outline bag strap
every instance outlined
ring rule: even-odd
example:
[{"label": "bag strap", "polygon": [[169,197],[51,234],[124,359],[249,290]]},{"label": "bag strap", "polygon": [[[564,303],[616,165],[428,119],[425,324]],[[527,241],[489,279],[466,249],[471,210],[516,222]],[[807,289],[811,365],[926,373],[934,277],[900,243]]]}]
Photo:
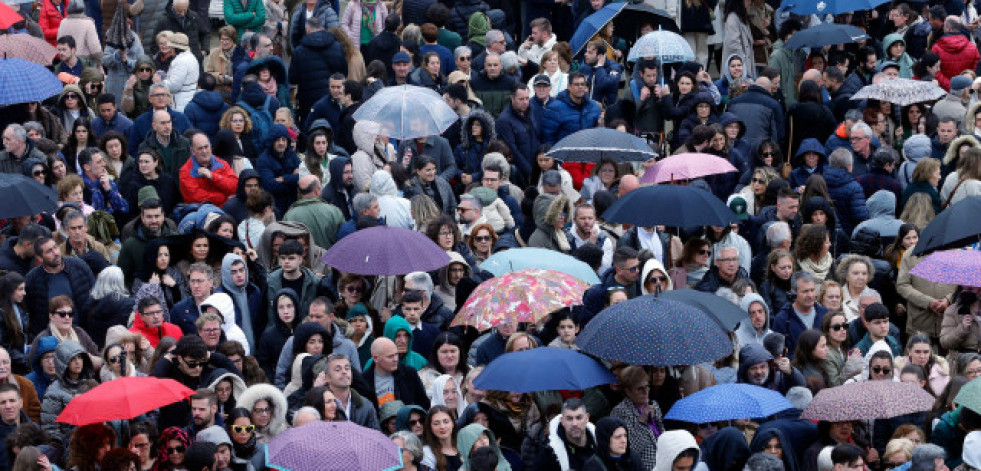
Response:
[{"label": "bag strap", "polygon": [[957,190],[967,179],[961,179],[954,188],[948,197],[947,200],[942,207],[942,210],[946,209],[951,203],[952,200],[954,195],[955,195]]}]

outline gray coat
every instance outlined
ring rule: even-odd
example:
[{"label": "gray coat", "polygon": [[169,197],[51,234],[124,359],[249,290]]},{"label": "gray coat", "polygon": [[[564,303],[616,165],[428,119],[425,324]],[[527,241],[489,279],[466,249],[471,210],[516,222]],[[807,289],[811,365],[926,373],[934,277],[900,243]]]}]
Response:
[{"label": "gray coat", "polygon": [[[421,154],[431,156],[436,162],[438,175],[442,177],[448,182],[457,176],[458,170],[455,158],[448,140],[440,136],[428,136],[423,146]],[[416,153],[415,140],[408,140],[400,142],[398,155],[400,162],[407,149],[411,148],[413,152],[413,159],[421,153]],[[412,162],[408,165],[411,169]]]},{"label": "gray coat", "polygon": [[[457,202],[453,191],[448,181],[443,178],[439,175],[437,175],[434,182],[438,191],[441,202],[435,202],[442,207],[442,213],[455,217],[456,213]],[[417,175],[413,176],[407,183],[404,197],[408,199],[416,195],[427,195],[425,190]]]},{"label": "gray coat", "polygon": [[[55,422],[55,420],[73,398],[79,394],[87,379],[94,378],[94,369],[90,357],[79,342],[68,340],[62,340],[55,351],[55,364],[57,380],[49,385],[42,400],[41,413],[42,428],[51,438],[59,441],[66,446],[75,427],[67,423]],[[70,361],[75,357],[81,355],[83,362],[83,368],[79,380],[73,381],[67,377],[66,372]]]}]

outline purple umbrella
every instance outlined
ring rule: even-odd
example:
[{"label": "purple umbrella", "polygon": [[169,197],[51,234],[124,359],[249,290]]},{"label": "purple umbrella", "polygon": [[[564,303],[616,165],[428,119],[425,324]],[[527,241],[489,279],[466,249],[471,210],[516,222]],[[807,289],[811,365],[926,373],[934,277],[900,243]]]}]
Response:
[{"label": "purple umbrella", "polygon": [[384,226],[378,226],[357,231],[345,237],[332,246],[322,258],[326,264],[343,272],[364,275],[402,275],[415,271],[430,271],[446,266],[450,261],[448,254],[423,234],[408,229]]},{"label": "purple umbrella", "polygon": [[399,447],[393,442],[378,431],[360,426],[352,422],[330,422],[318,421],[296,428],[292,428],[280,434],[268,444],[266,463],[269,468],[284,471],[384,471],[401,469],[403,465]]},{"label": "purple umbrella", "polygon": [[934,252],[923,259],[909,272],[913,275],[937,283],[981,287],[981,251],[970,249],[965,250],[951,250]]}]

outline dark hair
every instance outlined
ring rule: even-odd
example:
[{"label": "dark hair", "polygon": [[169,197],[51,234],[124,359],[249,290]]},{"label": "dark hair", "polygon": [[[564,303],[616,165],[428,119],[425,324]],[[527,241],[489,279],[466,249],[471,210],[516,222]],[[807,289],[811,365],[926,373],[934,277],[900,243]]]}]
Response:
[{"label": "dark hair", "polygon": [[[369,77],[374,78],[380,80],[383,84],[387,79],[387,69],[385,65],[382,61],[376,59],[368,63],[366,69],[365,76],[366,80]],[[343,76],[340,78],[343,79]]]},{"label": "dark hair", "polygon": [[421,293],[417,291],[406,291],[402,296],[402,304],[409,303],[423,303],[424,299]]},{"label": "dark hair", "polygon": [[426,21],[430,22],[440,28],[441,28],[449,21],[450,11],[448,7],[438,2],[435,2],[427,8],[425,15]]},{"label": "dark hair", "polygon": [[121,143],[122,156],[121,160],[125,161],[128,154],[128,138],[119,132],[114,130],[109,130],[103,134],[99,141],[99,149],[108,154],[107,145],[111,140],[117,140]]},{"label": "dark hair", "polygon": [[862,448],[852,444],[844,444],[833,447],[831,454],[831,459],[833,464],[844,464],[848,465],[854,463],[858,460],[863,460],[866,454]]},{"label": "dark hair", "polygon": [[218,446],[214,443],[202,440],[195,441],[186,449],[183,467],[189,470],[211,469],[215,463],[215,454],[218,450]]},{"label": "dark hair", "polygon": [[799,95],[799,102],[803,103],[808,102],[818,103],[823,105],[820,88],[814,81],[809,80],[805,80],[800,83],[798,95]]},{"label": "dark hair", "polygon": [[247,211],[252,214],[260,214],[267,208],[273,206],[274,200],[271,194],[263,189],[260,188],[258,191],[251,192],[247,197],[245,203]]},{"label": "dark hair", "polygon": [[[584,78],[582,79],[586,80],[586,76],[580,71],[576,70],[577,71],[573,71],[568,74],[568,81],[567,83],[571,85],[575,79],[580,78]],[[587,83],[588,85],[588,81],[587,79]]]},{"label": "dark hair", "polygon": [[688,147],[689,151],[694,151],[694,146],[703,144],[709,142],[715,135],[717,131],[710,126],[699,124],[692,131],[691,135],[685,145]]},{"label": "dark hair", "polygon": [[226,214],[220,214],[210,222],[206,228],[206,231],[212,234],[216,234],[221,225],[225,223],[230,223],[233,228],[234,233],[236,226],[235,220]]},{"label": "dark hair", "polygon": [[177,356],[188,357],[196,359],[202,359],[208,356],[208,348],[201,337],[196,334],[189,334],[181,337],[176,343],[174,353]]},{"label": "dark hair", "polygon": [[736,15],[740,22],[748,24],[748,13],[746,8],[742,1],[729,1],[725,3],[724,14],[723,22],[731,14],[736,14]]},{"label": "dark hair", "polygon": [[[822,372],[821,377],[824,384],[819,389],[830,383],[823,373],[823,368],[821,367],[823,360],[819,359],[814,356],[814,350],[825,335],[821,330],[813,329],[807,329],[797,339],[793,361],[793,366],[802,371],[808,366],[816,367],[817,370]],[[812,392],[816,388],[811,388]],[[810,387],[810,381],[808,381]]]},{"label": "dark hair", "polygon": [[[426,415],[423,433],[423,443],[429,446],[435,456],[436,464],[436,469],[446,469],[447,465],[447,461],[446,457],[442,452],[439,441],[432,431],[432,422],[436,414],[441,413],[447,414],[450,418],[454,418],[454,412],[447,407],[442,405],[437,405],[430,408]],[[459,429],[454,421],[451,436],[451,443],[456,443]],[[460,453],[465,453],[461,450]]]},{"label": "dark hair", "polygon": [[112,94],[108,93],[103,93],[97,96],[96,101],[97,106],[105,104],[112,104],[115,106],[116,97]]},{"label": "dark hair", "polygon": [[214,91],[217,85],[217,81],[213,75],[209,73],[204,73],[199,77],[198,84],[198,88],[207,91]]},{"label": "dark hair", "polygon": [[869,305],[865,310],[864,316],[866,321],[869,322],[876,320],[884,319],[889,320],[889,310],[884,304],[876,302]]},{"label": "dark hair", "polygon": [[73,36],[69,35],[65,35],[58,38],[56,44],[63,44],[67,45],[70,49],[77,49],[76,41]]},{"label": "dark hair", "polygon": [[396,13],[390,12],[386,18],[384,22],[384,30],[390,32],[394,32],[398,30],[402,23],[401,17]]},{"label": "dark hair", "polygon": [[350,95],[352,100],[356,102],[360,102],[363,98],[364,88],[360,82],[353,80],[345,80],[344,85],[344,89],[343,93],[346,95]]},{"label": "dark hair", "polygon": [[154,306],[162,305],[162,302],[154,296],[147,296],[140,299],[137,305],[137,311],[142,315],[147,308]]},{"label": "dark hair", "polygon": [[296,255],[302,257],[303,253],[303,245],[298,241],[294,239],[288,239],[281,244],[278,252],[279,256],[290,255]]},{"label": "dark hair", "polygon": [[778,31],[778,38],[787,41],[789,36],[796,32],[800,31],[802,28],[801,22],[795,19],[791,18],[786,20],[782,22]]},{"label": "dark hair", "polygon": [[114,429],[106,424],[99,423],[80,426],[72,432],[69,443],[69,459],[66,466],[82,471],[95,470],[98,464],[96,460],[98,451],[108,444],[114,444],[116,436]]},{"label": "dark hair", "polygon": [[129,470],[131,465],[135,465],[136,469],[140,469],[139,456],[126,448],[114,448],[105,454],[100,464],[100,469],[108,471],[125,470]]},{"label": "dark hair", "polygon": [[443,332],[438,335],[434,341],[433,348],[430,354],[429,362],[436,371],[444,375],[446,372],[438,360],[438,352],[441,347],[448,344],[455,346],[459,349],[458,363],[457,368],[464,377],[468,374],[470,367],[466,360],[467,354],[467,350],[464,346],[463,340],[456,334],[449,332]]},{"label": "dark hair", "polygon": [[796,261],[802,261],[807,259],[812,256],[820,254],[823,249],[824,242],[830,233],[825,225],[805,224],[797,238],[794,244],[794,257]]},{"label": "dark hair", "polygon": [[428,155],[424,154],[418,154],[415,158],[411,163],[413,169],[417,172],[424,169],[427,165],[431,164],[436,165],[436,162],[434,158]]},{"label": "dark hair", "polygon": [[17,272],[7,272],[0,280],[0,311],[3,317],[2,324],[5,330],[5,335],[7,336],[10,343],[9,347],[16,348],[23,348],[26,338],[22,327],[12,298],[15,290],[19,286],[25,282],[24,277]]}]

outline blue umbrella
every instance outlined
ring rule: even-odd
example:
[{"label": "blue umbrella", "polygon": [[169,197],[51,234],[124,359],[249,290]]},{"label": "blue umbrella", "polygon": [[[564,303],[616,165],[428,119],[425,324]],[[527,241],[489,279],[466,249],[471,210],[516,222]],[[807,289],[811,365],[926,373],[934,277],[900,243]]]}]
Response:
[{"label": "blue umbrella", "polygon": [[618,130],[605,128],[590,128],[578,131],[560,140],[548,151],[547,155],[560,161],[581,162],[597,162],[606,156],[619,161],[635,161],[644,162],[657,156],[645,139]]},{"label": "blue umbrella", "polygon": [[518,352],[506,353],[491,361],[474,381],[474,386],[479,389],[505,391],[519,393],[558,390],[582,390],[599,385],[615,383],[616,377],[600,363],[585,354],[566,349],[543,347]]},{"label": "blue umbrella", "polygon": [[530,247],[505,250],[493,255],[480,264],[478,268],[488,271],[495,276],[499,276],[509,273],[529,268],[547,269],[557,271],[577,278],[590,284],[600,284],[599,278],[589,265],[571,256],[551,250]]},{"label": "blue umbrella", "polygon": [[794,407],[783,395],[776,391],[749,384],[719,384],[705,389],[677,401],[666,415],[665,419],[699,424],[713,422],[749,418],[763,418]]},{"label": "blue umbrella", "polygon": [[642,296],[610,306],[592,318],[577,338],[577,343],[583,351],[599,358],[636,365],[663,366],[692,365],[707,361],[712,362],[733,353],[733,345],[726,334],[714,321],[694,307],[680,302],[665,300],[652,296]]},{"label": "blue umbrella", "polygon": [[14,104],[36,102],[42,101],[61,92],[63,88],[59,79],[46,68],[39,64],[18,58],[0,59],[0,106],[8,106]]},{"label": "blue umbrella", "polygon": [[787,11],[804,16],[813,14],[820,15],[830,14],[835,15],[862,10],[870,10],[884,3],[888,3],[888,0],[785,0],[778,11]]},{"label": "blue umbrella", "polygon": [[628,4],[624,3],[610,3],[605,6],[584,19],[573,35],[570,41],[570,46],[573,52],[573,56],[578,56],[589,40],[592,38],[624,8]]},{"label": "blue umbrella", "polygon": [[603,219],[610,222],[643,226],[665,225],[672,227],[725,226],[731,223],[738,223],[736,217],[728,207],[712,193],[694,187],[674,185],[653,185],[639,188],[616,200],[603,214]]},{"label": "blue umbrella", "polygon": [[3,195],[4,204],[0,206],[0,218],[12,218],[26,216],[32,216],[44,212],[54,212],[58,207],[58,197],[55,191],[31,178],[20,174],[0,173],[0,191]]},{"label": "blue umbrella", "polygon": [[805,47],[815,48],[833,45],[851,43],[870,38],[862,29],[849,25],[829,23],[825,23],[805,29],[794,34],[791,38],[784,46],[789,50],[793,50]]},{"label": "blue umbrella", "polygon": [[726,331],[732,331],[742,321],[748,319],[748,313],[733,303],[718,295],[689,289],[662,292],[658,294],[658,298],[681,302],[695,307],[707,315],[721,328]]}]

